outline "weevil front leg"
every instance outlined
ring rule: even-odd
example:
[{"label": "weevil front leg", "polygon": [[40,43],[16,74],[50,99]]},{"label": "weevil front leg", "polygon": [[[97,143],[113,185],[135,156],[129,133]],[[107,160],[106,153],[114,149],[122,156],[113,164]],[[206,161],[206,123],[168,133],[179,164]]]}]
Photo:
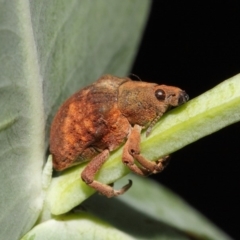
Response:
[{"label": "weevil front leg", "polygon": [[101,167],[108,158],[109,156],[109,150],[106,149],[99,154],[91,160],[83,171],[81,175],[82,180],[89,186],[93,188],[97,191],[103,195],[107,196],[109,198],[120,195],[127,191],[131,186],[133,181],[129,180],[129,183],[120,189],[118,190],[114,190],[112,186],[107,185],[93,179],[98,171],[99,171]]},{"label": "weevil front leg", "polygon": [[[168,162],[169,158],[168,156],[162,158],[155,162],[147,160],[147,159],[140,154],[140,144],[141,140],[140,135],[142,128],[142,127],[136,124],[132,129],[132,130],[124,147],[122,159],[124,164],[128,166],[132,171],[140,175],[144,175],[154,174],[162,171],[166,166]],[[136,165],[134,161],[134,158],[140,165],[141,166]]]}]

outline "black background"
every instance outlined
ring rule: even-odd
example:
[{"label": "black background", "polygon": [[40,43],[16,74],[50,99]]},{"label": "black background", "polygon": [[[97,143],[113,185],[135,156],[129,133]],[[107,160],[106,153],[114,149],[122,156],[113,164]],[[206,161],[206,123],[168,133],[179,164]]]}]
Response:
[{"label": "black background", "polygon": [[[150,16],[138,54],[132,70],[134,74],[138,75],[142,80],[161,83],[176,86],[186,90],[191,99],[208,90],[224,80],[240,72],[240,9],[238,1],[205,1],[201,2],[195,1],[190,2],[154,0]],[[240,165],[240,122],[221,130],[194,143],[180,150],[172,155],[171,163],[163,173],[153,176],[153,178],[171,189],[206,216],[219,227],[235,239],[240,239],[239,223],[240,187],[239,183]]]}]

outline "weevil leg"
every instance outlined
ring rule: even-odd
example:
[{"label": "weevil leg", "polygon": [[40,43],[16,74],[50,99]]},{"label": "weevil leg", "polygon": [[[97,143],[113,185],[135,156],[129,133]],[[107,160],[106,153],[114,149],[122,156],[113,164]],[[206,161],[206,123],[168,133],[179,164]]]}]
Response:
[{"label": "weevil leg", "polygon": [[[134,172],[140,175],[145,175],[154,174],[162,171],[166,166],[168,162],[169,158],[168,156],[162,158],[155,162],[147,160],[147,159],[140,154],[140,142],[141,140],[140,135],[142,128],[142,127],[136,124],[133,128],[124,147],[123,158],[123,162]],[[134,158],[138,163],[142,166],[137,166],[134,162]]]},{"label": "weevil leg", "polygon": [[102,183],[93,179],[98,171],[99,171],[101,167],[108,158],[109,156],[109,150],[106,149],[99,154],[91,160],[83,171],[81,175],[82,180],[89,186],[93,188],[101,194],[106,196],[109,198],[120,195],[127,191],[131,186],[133,181],[129,180],[129,183],[124,186],[120,189],[119,190],[115,190],[110,186]]},{"label": "weevil leg", "polygon": [[134,149],[134,152],[136,146],[133,148],[133,142],[137,142],[140,141],[140,134],[134,134],[133,131],[132,131],[129,136],[127,141],[124,146],[123,151],[122,158],[122,162],[133,172],[139,174],[137,175],[146,176],[150,174],[150,173],[147,169],[140,166],[137,166],[135,163],[134,157],[132,153],[132,149]]}]

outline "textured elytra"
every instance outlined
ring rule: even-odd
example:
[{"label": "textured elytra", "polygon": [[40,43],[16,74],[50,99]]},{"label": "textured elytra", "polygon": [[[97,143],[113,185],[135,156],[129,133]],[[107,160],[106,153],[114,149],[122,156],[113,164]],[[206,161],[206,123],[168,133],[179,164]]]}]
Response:
[{"label": "textured elytra", "polygon": [[120,145],[129,132],[130,126],[126,118],[121,113],[118,108],[117,103],[118,88],[123,82],[128,81],[127,77],[122,79],[111,76],[104,76],[95,83],[81,90],[70,97],[61,107],[54,118],[51,129],[50,142],[50,150],[53,155],[54,168],[57,170],[62,170],[66,168],[91,159],[102,150],[107,148],[112,150]]}]

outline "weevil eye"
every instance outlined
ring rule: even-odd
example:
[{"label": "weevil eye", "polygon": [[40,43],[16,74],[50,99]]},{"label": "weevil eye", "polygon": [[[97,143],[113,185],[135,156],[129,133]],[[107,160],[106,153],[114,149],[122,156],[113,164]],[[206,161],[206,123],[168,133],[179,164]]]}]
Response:
[{"label": "weevil eye", "polygon": [[155,91],[155,95],[157,99],[163,101],[161,100],[165,100],[166,95],[164,91],[160,89],[158,89]]}]

